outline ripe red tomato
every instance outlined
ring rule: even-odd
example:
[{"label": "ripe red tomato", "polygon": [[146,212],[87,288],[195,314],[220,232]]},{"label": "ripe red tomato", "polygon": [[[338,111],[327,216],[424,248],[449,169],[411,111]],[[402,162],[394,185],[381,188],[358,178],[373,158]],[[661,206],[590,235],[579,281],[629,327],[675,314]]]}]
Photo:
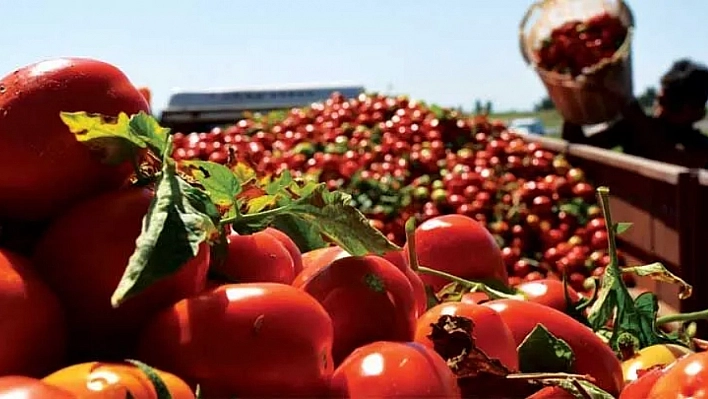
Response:
[{"label": "ripe red tomato", "polygon": [[374,398],[461,398],[457,384],[456,377],[446,363],[435,351],[417,343],[383,342],[375,342],[356,349],[335,371],[331,383],[332,396],[336,398],[363,399]]},{"label": "ripe red tomato", "polygon": [[[553,279],[545,279],[525,282],[517,286],[517,290],[524,294],[527,300],[547,306],[560,311],[565,312],[567,307],[565,295],[565,288],[562,281]],[[568,286],[567,289],[568,297],[573,304],[582,298],[572,287]]]},{"label": "ripe red tomato", "polygon": [[96,60],[76,58],[59,58],[35,63],[17,70],[0,80],[0,190],[0,217],[39,220],[53,216],[78,200],[108,189],[113,189],[121,185],[132,172],[132,167],[129,163],[116,167],[103,165],[84,144],[79,143],[60,118],[60,111],[73,112],[81,111],[116,116],[122,111],[130,115],[142,111],[149,112],[149,107],[144,98],[121,71],[112,65]]},{"label": "ripe red tomato", "polygon": [[300,250],[296,244],[288,235],[281,231],[274,228],[269,227],[262,231],[273,236],[286,248],[290,255],[293,261],[293,265],[294,275],[298,274],[302,271],[303,267],[302,255]]},{"label": "ripe red tomato", "polygon": [[80,399],[70,392],[46,383],[40,380],[23,376],[8,375],[0,377],[0,399]]},{"label": "ripe red tomato", "polygon": [[[313,275],[333,261],[340,258],[346,257],[351,255],[338,246],[331,246],[326,248],[314,250],[303,255],[306,270],[298,275],[292,285],[297,286],[301,285]],[[412,287],[416,305],[416,317],[427,311],[427,295],[424,283],[418,274],[414,272],[408,265],[405,257],[401,251],[391,251],[382,257],[390,262],[405,274]]]},{"label": "ripe red tomato", "polygon": [[708,397],[708,352],[698,352],[684,357],[669,366],[659,378],[653,386],[647,398],[651,399],[702,398]]},{"label": "ripe red tomato", "polygon": [[[146,375],[134,365],[126,363],[111,363],[90,362],[68,366],[45,377],[42,381],[65,390],[80,398],[93,397],[104,399],[125,399],[128,393],[135,399],[158,399],[158,395],[152,383]],[[178,377],[170,373],[154,369],[158,376],[166,386],[173,399],[194,399],[195,395],[190,387]]]},{"label": "ripe red tomato", "polygon": [[[458,277],[473,280],[482,280],[493,279],[506,284],[508,278],[506,268],[503,262],[501,250],[493,237],[485,227],[474,219],[461,215],[454,214],[435,217],[424,222],[417,227],[415,234],[417,255],[420,265],[452,274]],[[422,274],[421,279],[437,291],[450,282],[442,278]],[[407,244],[403,249],[407,251]]]},{"label": "ripe red tomato", "polygon": [[223,263],[214,265],[214,271],[232,281],[248,283],[253,282],[268,282],[290,284],[294,278],[294,262],[289,252],[274,235],[263,232],[259,232],[248,235],[241,235],[232,231],[228,236],[228,255]]},{"label": "ripe red tomato", "polygon": [[95,197],[76,205],[54,221],[42,237],[35,250],[33,261],[40,274],[56,293],[66,309],[70,333],[69,352],[79,361],[95,360],[98,356],[103,359],[122,359],[129,353],[139,329],[157,312],[177,301],[204,291],[209,261],[209,249],[206,243],[200,247],[198,255],[184,265],[176,274],[163,279],[115,309],[111,305],[110,299],[122,276],[129,259],[135,248],[135,242],[140,233],[143,218],[153,197],[153,191],[141,188],[129,188]]},{"label": "ripe red tomato", "polygon": [[325,389],[333,371],[331,352],[333,337],[332,321],[323,307],[314,299],[302,291],[291,286],[273,283],[247,283],[225,285],[192,298],[185,299],[168,308],[153,319],[142,334],[139,358],[149,364],[174,373],[201,387],[202,394],[206,397],[320,397]]},{"label": "ripe red tomato", "polygon": [[517,345],[521,344],[524,339],[538,324],[542,324],[550,333],[566,342],[575,353],[575,362],[574,373],[590,375],[595,378],[597,385],[611,394],[618,395],[623,385],[623,376],[620,362],[611,348],[607,345],[588,328],[564,313],[544,305],[528,301],[510,300],[505,299],[486,302],[481,306],[489,306],[498,312],[511,331]]},{"label": "ripe red tomato", "polygon": [[650,370],[641,375],[642,376],[625,385],[618,399],[645,399],[649,398],[649,394],[653,387],[666,369],[659,367]]},{"label": "ripe red tomato", "polygon": [[0,375],[19,374],[33,376],[39,376],[60,365],[65,354],[66,338],[66,328],[63,311],[56,296],[35,272],[27,259],[0,248],[0,311],[4,320],[0,324]]},{"label": "ripe red tomato", "polygon": [[447,302],[432,307],[418,319],[414,341],[433,349],[433,343],[428,337],[432,331],[431,325],[435,324],[444,315],[465,317],[471,320],[474,324],[472,332],[476,347],[486,354],[489,358],[498,359],[504,366],[513,371],[518,371],[519,364],[517,350],[517,345],[511,332],[497,312],[491,308],[476,304],[460,302]]},{"label": "ripe red tomato", "polygon": [[550,386],[542,389],[538,391],[532,395],[525,399],[576,399],[576,396],[575,396],[564,389],[556,386]]},{"label": "ripe red tomato", "polygon": [[334,326],[333,356],[335,364],[339,364],[353,351],[360,346],[377,341],[412,341],[416,319],[416,307],[412,287],[405,274],[390,262],[378,256],[365,256],[361,257],[347,256],[335,260],[296,286],[311,295],[320,302],[331,316]]}]

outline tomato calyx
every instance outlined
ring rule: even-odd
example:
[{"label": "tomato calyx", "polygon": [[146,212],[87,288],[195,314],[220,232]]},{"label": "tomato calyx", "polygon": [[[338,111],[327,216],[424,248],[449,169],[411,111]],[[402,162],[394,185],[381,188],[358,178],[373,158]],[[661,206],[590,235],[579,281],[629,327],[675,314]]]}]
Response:
[{"label": "tomato calyx", "polygon": [[122,113],[116,118],[82,112],[63,113],[59,116],[80,143],[102,149],[104,163],[119,163],[135,159],[138,152],[147,152],[147,167],[136,166],[135,184],[151,185],[156,194],[144,219],[142,232],[136,241],[136,249],[130,258],[124,274],[110,301],[115,308],[153,283],[176,272],[183,263],[196,256],[201,244],[207,242],[216,255],[225,253],[226,239],[230,228],[240,234],[250,234],[272,226],[289,235],[302,251],[325,247],[332,241],[354,256],[373,254],[381,255],[400,249],[372,226],[361,212],[353,205],[351,196],[342,192],[329,190],[326,184],[294,178],[286,171],[278,175],[258,176],[250,166],[241,162],[225,165],[208,161],[174,159],[172,137],[169,129],[161,127],[153,117],[142,112],[131,116]]}]

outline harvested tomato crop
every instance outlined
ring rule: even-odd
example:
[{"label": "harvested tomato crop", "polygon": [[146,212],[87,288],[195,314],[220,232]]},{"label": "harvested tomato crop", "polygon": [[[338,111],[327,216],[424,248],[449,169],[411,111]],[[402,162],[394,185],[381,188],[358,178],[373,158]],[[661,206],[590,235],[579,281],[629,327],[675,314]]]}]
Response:
[{"label": "harvested tomato crop", "polygon": [[542,44],[536,53],[538,64],[542,69],[575,76],[581,74],[584,69],[596,65],[604,59],[610,59],[624,42],[628,32],[627,28],[619,18],[608,13],[602,13],[584,21],[575,20],[567,22],[553,30],[550,35]]}]

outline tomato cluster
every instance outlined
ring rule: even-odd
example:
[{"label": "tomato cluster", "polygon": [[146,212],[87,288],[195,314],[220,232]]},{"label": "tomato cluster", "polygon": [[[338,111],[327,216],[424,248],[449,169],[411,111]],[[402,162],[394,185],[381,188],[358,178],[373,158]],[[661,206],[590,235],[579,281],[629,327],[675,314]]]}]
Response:
[{"label": "tomato cluster", "polygon": [[[238,397],[279,398],[469,398],[481,397],[588,397],[588,389],[603,398],[651,393],[656,399],[695,395],[703,389],[705,354],[666,344],[646,346],[622,363],[601,332],[632,331],[645,340],[658,340],[652,313],[649,331],[635,331],[608,318],[594,327],[582,281],[611,267],[615,274],[624,272],[606,255],[604,242],[615,236],[593,201],[593,187],[563,159],[483,118],[469,120],[402,98],[368,96],[347,100],[335,95],[326,103],[290,112],[275,124],[255,118],[207,134],[169,135],[147,114],[126,115],[147,107],[142,95],[112,66],[92,59],[61,59],[30,65],[0,81],[0,136],[12,147],[0,149],[0,172],[27,166],[32,186],[15,176],[0,178],[0,211],[4,227],[0,252],[0,308],[6,317],[0,325],[0,397],[179,399]],[[638,314],[620,277],[604,273],[604,295]],[[64,111],[64,104],[88,110],[103,104],[99,116]],[[613,303],[598,306],[604,315],[612,315]],[[20,199],[24,194],[38,212],[33,214]],[[186,158],[207,158],[227,164],[190,161]],[[59,160],[70,165],[46,172]],[[59,148],[43,148],[43,141],[61,144]],[[170,139],[179,144],[171,157]],[[47,130],[32,130],[46,121]],[[99,82],[102,93],[92,91]]]},{"label": "tomato cluster", "polygon": [[556,279],[566,272],[574,288],[583,292],[586,277],[601,275],[609,261],[604,221],[595,202],[595,191],[580,169],[571,167],[565,158],[534,143],[529,143],[505,129],[504,125],[481,116],[471,118],[401,97],[394,98],[377,95],[363,95],[350,100],[336,94],[326,101],[305,108],[244,119],[230,126],[200,133],[175,133],[175,154],[176,159],[198,159],[224,163],[236,161],[247,162],[263,175],[287,170],[295,176],[316,179],[331,187],[351,193],[358,208],[392,241],[401,244],[405,241],[404,223],[412,215],[422,222],[442,214],[459,214],[472,217],[487,227],[502,248],[502,254],[512,285],[549,276]]},{"label": "tomato cluster", "polygon": [[585,21],[575,20],[569,21],[554,29],[535,54],[538,64],[542,69],[575,76],[582,74],[584,69],[596,65],[604,59],[610,59],[625,41],[628,32],[627,28],[619,18],[606,12],[597,15]]}]

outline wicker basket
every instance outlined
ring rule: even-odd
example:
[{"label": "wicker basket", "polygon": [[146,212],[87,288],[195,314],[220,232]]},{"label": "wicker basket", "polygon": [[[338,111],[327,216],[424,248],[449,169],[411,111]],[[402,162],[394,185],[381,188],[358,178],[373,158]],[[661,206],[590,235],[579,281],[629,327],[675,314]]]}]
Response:
[{"label": "wicker basket", "polygon": [[[615,119],[619,116],[619,110],[613,101],[607,101],[604,88],[609,88],[630,98],[633,94],[631,47],[634,24],[633,14],[625,2],[621,0],[539,0],[530,7],[520,24],[520,49],[525,61],[534,68],[543,82],[552,101],[563,118],[567,121],[581,125],[597,124]],[[541,69],[537,64],[533,53],[550,34],[553,29],[571,20],[585,20],[602,12],[607,12],[618,17],[628,29],[627,37],[613,57],[583,71],[581,75],[575,77]]]}]

